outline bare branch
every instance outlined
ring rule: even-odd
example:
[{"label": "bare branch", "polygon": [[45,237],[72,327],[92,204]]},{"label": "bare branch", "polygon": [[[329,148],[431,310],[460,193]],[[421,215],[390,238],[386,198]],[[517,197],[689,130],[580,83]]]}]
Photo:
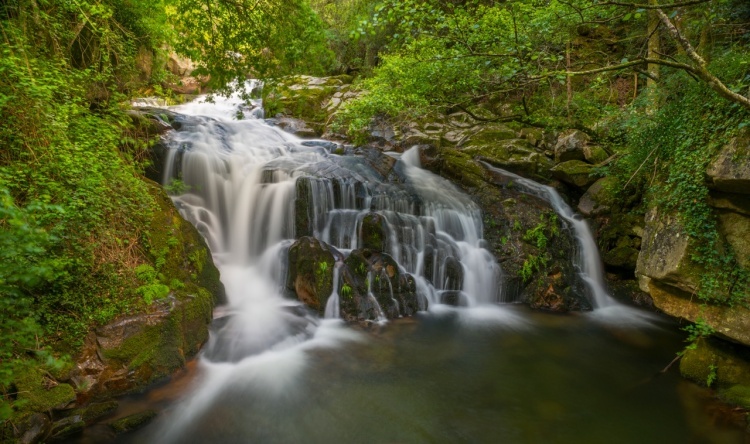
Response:
[{"label": "bare branch", "polygon": [[695,73],[699,78],[707,83],[709,87],[728,100],[741,104],[745,108],[750,109],[750,98],[736,93],[730,90],[723,82],[707,69],[705,60],[698,54],[690,43],[680,32],[665,13],[660,9],[656,9],[656,12],[669,33],[680,45],[684,49],[687,56],[694,62],[695,66],[689,71]]},{"label": "bare branch", "polygon": [[650,10],[675,8],[687,6],[691,6],[699,4],[706,3],[710,2],[712,0],[692,0],[690,1],[660,5],[640,4],[634,3],[613,1],[609,1],[598,3],[598,5],[603,6],[623,6],[641,9],[650,9]]}]

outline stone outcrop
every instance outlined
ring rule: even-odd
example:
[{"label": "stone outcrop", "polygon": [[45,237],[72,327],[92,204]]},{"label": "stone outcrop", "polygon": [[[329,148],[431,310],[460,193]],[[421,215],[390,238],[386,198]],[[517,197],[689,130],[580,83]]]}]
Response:
[{"label": "stone outcrop", "polygon": [[225,302],[224,289],[208,248],[198,231],[181,217],[162,189],[151,183],[150,189],[157,203],[149,229],[152,251],[160,257],[160,272],[170,285],[168,295],[148,306],[140,313],[122,316],[109,323],[91,330],[70,366],[50,372],[30,371],[15,383],[18,390],[16,405],[21,406],[14,412],[13,429],[0,429],[0,436],[5,440],[31,443],[46,440],[57,440],[78,432],[93,421],[112,412],[117,406],[111,397],[140,391],[184,366],[187,360],[195,356],[207,339],[214,305]]},{"label": "stone outcrop", "polygon": [[750,161],[750,131],[746,130],[740,135],[734,138],[730,143],[723,147],[721,151],[710,164],[706,172],[710,185],[715,189],[719,191],[729,193],[750,194]]},{"label": "stone outcrop", "polygon": [[320,315],[324,313],[327,301],[333,289],[333,278],[336,261],[334,254],[335,252],[339,260],[344,256],[336,252],[334,248],[312,237],[301,237],[289,248],[288,263],[287,289],[293,291],[298,299]]}]

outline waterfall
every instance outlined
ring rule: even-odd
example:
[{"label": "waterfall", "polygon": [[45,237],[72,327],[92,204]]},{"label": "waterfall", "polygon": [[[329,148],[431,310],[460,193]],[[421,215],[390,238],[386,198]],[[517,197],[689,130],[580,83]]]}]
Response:
[{"label": "waterfall", "polygon": [[599,252],[593,236],[585,220],[575,213],[554,188],[544,185],[502,169],[492,166],[485,162],[481,162],[484,167],[493,172],[513,181],[514,186],[518,187],[523,192],[541,198],[549,204],[557,214],[573,228],[578,248],[574,259],[579,276],[584,283],[594,308],[602,308],[618,304],[607,292]]}]

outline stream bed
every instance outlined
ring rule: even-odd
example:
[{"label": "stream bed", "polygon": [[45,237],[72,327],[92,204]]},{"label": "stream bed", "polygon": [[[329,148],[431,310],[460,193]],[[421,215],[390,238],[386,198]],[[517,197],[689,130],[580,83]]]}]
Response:
[{"label": "stream bed", "polygon": [[[227,292],[228,305],[217,308],[209,342],[188,371],[148,393],[123,399],[115,418],[149,407],[160,412],[156,420],[143,429],[116,438],[104,423],[88,428],[78,442],[165,443],[293,443],[297,442],[418,443],[496,442],[513,443],[736,443],[745,441],[744,420],[711,399],[710,392],[681,379],[676,365],[661,373],[684,345],[684,335],[672,320],[617,302],[607,294],[595,245],[586,226],[550,188],[515,178],[523,186],[543,197],[569,222],[580,248],[572,259],[594,311],[564,315],[534,312],[521,305],[503,303],[503,272],[485,246],[480,208],[447,181],[420,168],[414,152],[387,159],[388,171],[355,155],[338,156],[324,143],[302,141],[253,117],[237,122],[237,104],[228,99],[185,105],[174,110],[187,116],[168,139],[163,172],[164,185],[180,191],[172,196],[177,208],[207,238]],[[336,251],[333,292],[317,313],[289,298],[289,290],[303,288],[286,282],[288,250],[302,227]],[[363,250],[362,220],[375,212],[383,221],[388,240],[377,254],[390,255],[391,277],[362,269],[361,295],[343,287],[358,282],[342,258]],[[299,206],[300,181],[305,181],[310,195],[308,209]],[[350,316],[361,321],[353,327],[338,319],[346,301]],[[409,319],[403,293],[421,310]],[[461,308],[444,304],[450,294]],[[300,210],[309,217],[300,223]]]}]

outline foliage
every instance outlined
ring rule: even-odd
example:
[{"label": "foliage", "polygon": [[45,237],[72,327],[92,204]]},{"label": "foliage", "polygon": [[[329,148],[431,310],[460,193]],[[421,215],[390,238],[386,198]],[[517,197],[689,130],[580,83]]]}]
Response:
[{"label": "foliage", "polygon": [[542,213],[540,216],[540,222],[534,227],[526,231],[523,236],[523,240],[531,243],[541,250],[545,249],[549,240],[553,238],[559,234],[557,214],[552,213]]},{"label": "foliage", "polygon": [[333,56],[328,48],[322,23],[305,0],[174,0],[167,5],[167,12],[174,29],[173,42],[175,50],[199,64],[193,75],[210,76],[210,85],[218,89],[226,88],[232,81],[245,79],[248,74],[258,77],[277,76],[295,73],[318,74],[325,72],[331,67]]},{"label": "foliage", "polygon": [[[736,255],[729,246],[722,244],[715,213],[708,204],[709,191],[705,183],[704,173],[709,162],[721,147],[737,136],[750,117],[749,113],[740,106],[710,94],[705,85],[692,81],[685,74],[671,77],[663,90],[671,92],[665,98],[662,106],[654,115],[635,111],[626,118],[623,125],[627,134],[628,151],[610,172],[624,184],[628,184],[627,193],[634,194],[647,192],[648,201],[665,210],[677,213],[686,232],[695,241],[695,252],[690,259],[711,273],[702,273],[698,295],[702,300],[729,304],[744,303],[748,300],[750,276],[737,262]],[[750,58],[747,54],[731,52],[713,62],[712,69],[726,73],[727,77],[742,79],[736,86],[741,89],[750,86],[750,77],[746,76]]]}]

